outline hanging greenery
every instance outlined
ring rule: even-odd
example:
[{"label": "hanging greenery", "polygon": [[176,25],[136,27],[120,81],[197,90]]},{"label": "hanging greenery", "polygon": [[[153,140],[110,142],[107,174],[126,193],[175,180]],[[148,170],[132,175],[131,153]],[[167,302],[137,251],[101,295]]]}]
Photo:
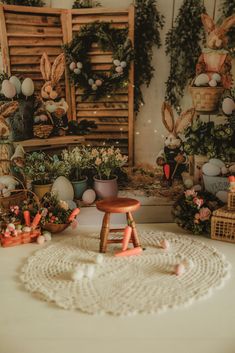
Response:
[{"label": "hanging greenery", "polygon": [[135,78],[135,111],[139,111],[140,105],[144,103],[141,87],[144,84],[149,86],[155,70],[152,64],[153,50],[154,44],[158,49],[161,45],[160,34],[160,29],[162,29],[164,24],[164,16],[160,14],[157,8],[157,0],[136,0],[135,3],[135,68],[134,72]]},{"label": "hanging greenery", "polygon": [[[221,23],[223,20],[224,19],[232,15],[235,15],[235,0],[222,0],[221,6],[220,7],[220,11],[221,15],[218,21],[218,23]],[[228,39],[228,48],[230,49],[231,53],[232,56],[235,57],[235,27],[231,28],[227,35]]]},{"label": "hanging greenery", "polygon": [[195,69],[197,60],[201,52],[200,42],[204,36],[204,33],[200,15],[206,11],[202,0],[184,0],[174,24],[173,28],[167,33],[165,42],[166,46],[166,55],[168,55],[170,59],[170,73],[166,85],[166,92],[165,99],[172,104],[175,108],[179,106],[180,100],[184,94],[184,90],[187,84],[195,75]]},{"label": "hanging greenery", "polygon": [[[133,58],[133,51],[131,43],[128,37],[128,29],[118,29],[111,27],[110,23],[102,22],[93,22],[95,23],[82,26],[79,32],[68,45],[64,46],[66,61],[69,67],[69,74],[72,81],[75,85],[81,87],[84,91],[83,100],[85,100],[89,97],[92,97],[97,100],[106,95],[110,94],[119,88],[126,87],[128,84],[128,80],[130,64]],[[100,48],[104,51],[112,51],[113,57],[111,68],[109,72],[102,73],[102,72],[93,71],[91,63],[89,59],[88,53],[91,49],[92,43],[97,43]]]},{"label": "hanging greenery", "polygon": [[28,6],[37,7],[42,7],[46,4],[41,0],[2,0],[3,3],[10,5]]},{"label": "hanging greenery", "polygon": [[75,9],[88,8],[97,7],[101,6],[100,2],[92,0],[77,0],[75,1],[74,2],[72,8]]}]

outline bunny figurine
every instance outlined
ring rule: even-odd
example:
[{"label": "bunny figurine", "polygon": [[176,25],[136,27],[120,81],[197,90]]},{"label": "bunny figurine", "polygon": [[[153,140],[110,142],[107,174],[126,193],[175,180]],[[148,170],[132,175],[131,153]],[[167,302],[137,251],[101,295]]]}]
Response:
[{"label": "bunny figurine", "polygon": [[169,134],[166,138],[164,145],[164,149],[159,152],[156,162],[158,165],[163,167],[164,175],[162,182],[162,186],[170,186],[174,178],[180,179],[182,173],[186,168],[186,158],[183,152],[182,143],[179,134],[183,132],[192,122],[195,113],[195,109],[190,109],[182,113],[175,123],[173,112],[171,106],[165,102],[164,102],[162,106],[162,117],[163,123],[169,132]]},{"label": "bunny figurine", "polygon": [[235,15],[230,16],[223,21],[221,25],[217,26],[214,22],[212,18],[207,14],[202,14],[201,17],[205,30],[208,34],[207,39],[207,48],[204,48],[198,60],[196,67],[196,75],[204,73],[208,75],[209,79],[213,81],[211,85],[217,85],[217,82],[221,82],[222,86],[227,89],[231,88],[232,80],[231,68],[232,68],[231,58],[229,54],[228,50],[226,50],[228,40],[226,34],[231,27],[235,25]]}]

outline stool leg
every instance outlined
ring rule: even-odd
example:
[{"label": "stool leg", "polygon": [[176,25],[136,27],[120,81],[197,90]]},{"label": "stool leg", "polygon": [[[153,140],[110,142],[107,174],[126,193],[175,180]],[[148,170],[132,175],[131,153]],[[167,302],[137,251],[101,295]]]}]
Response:
[{"label": "stool leg", "polygon": [[109,235],[110,217],[110,213],[105,213],[103,220],[102,227],[100,235],[100,251],[101,253],[105,253],[106,252],[108,236]]},{"label": "stool leg", "polygon": [[132,233],[131,237],[133,242],[134,247],[138,247],[141,246],[138,235],[135,222],[131,213],[132,212],[128,212],[127,214],[126,212],[127,221],[129,225],[130,225],[132,229]]}]

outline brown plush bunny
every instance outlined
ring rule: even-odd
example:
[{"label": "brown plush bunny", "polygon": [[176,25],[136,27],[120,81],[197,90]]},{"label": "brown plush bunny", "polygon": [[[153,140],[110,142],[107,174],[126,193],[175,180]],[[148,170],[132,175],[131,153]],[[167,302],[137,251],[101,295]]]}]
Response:
[{"label": "brown plush bunny", "polygon": [[192,122],[195,113],[195,109],[191,108],[186,111],[181,113],[175,122],[173,111],[171,107],[168,103],[164,102],[162,106],[162,121],[169,133],[165,141],[164,145],[164,149],[160,151],[157,157],[156,163],[161,166],[163,166],[164,176],[162,183],[163,186],[171,185],[174,178],[181,178],[181,174],[186,168],[186,158],[183,152],[182,144],[182,140],[179,136]]},{"label": "brown plush bunny", "polygon": [[207,14],[202,14],[201,16],[202,22],[207,33],[207,48],[203,48],[203,52],[199,58],[196,68],[196,74],[206,73],[211,78],[214,73],[219,74],[221,77],[222,84],[224,88],[231,88],[232,80],[231,68],[232,68],[231,58],[227,50],[226,51],[228,39],[226,36],[226,34],[231,27],[235,25],[235,15],[230,16],[223,21],[221,25],[217,26],[214,22],[212,18]]}]

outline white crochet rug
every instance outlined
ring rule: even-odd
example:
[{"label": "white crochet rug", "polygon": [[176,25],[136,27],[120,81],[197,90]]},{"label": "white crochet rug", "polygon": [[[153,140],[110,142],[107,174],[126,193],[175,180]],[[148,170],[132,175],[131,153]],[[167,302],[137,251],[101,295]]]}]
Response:
[{"label": "white crochet rug", "polygon": [[[95,273],[92,279],[84,278],[79,281],[72,281],[71,275],[76,267],[85,263],[95,264],[98,253],[99,240],[97,234],[86,236],[69,237],[39,250],[29,259],[23,268],[21,278],[26,287],[30,292],[40,294],[40,298],[53,302],[65,309],[77,309],[83,312],[94,314],[106,313],[116,315],[144,314],[157,313],[170,309],[189,305],[195,301],[209,296],[216,289],[223,285],[230,272],[230,267],[224,256],[211,246],[206,245],[201,241],[196,240],[192,237],[176,235],[172,233],[154,232],[141,232],[142,245],[147,249],[140,255],[122,258],[115,258],[112,253],[120,249],[120,244],[109,246],[107,254],[104,255],[103,262],[95,265]],[[186,272],[178,277],[172,273],[174,266],[183,261],[187,262]],[[167,239],[170,243],[170,248],[167,252],[159,247],[159,242],[163,239]]]}]

